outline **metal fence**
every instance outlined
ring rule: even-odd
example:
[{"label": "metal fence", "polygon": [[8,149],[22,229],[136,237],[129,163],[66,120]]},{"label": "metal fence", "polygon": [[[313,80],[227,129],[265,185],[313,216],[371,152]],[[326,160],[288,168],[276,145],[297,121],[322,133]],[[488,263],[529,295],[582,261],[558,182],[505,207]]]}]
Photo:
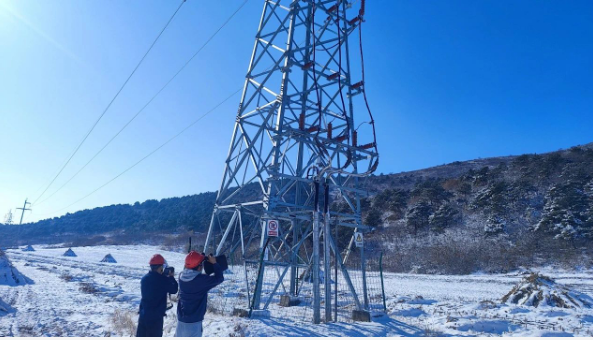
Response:
[{"label": "metal fence", "polygon": [[[296,295],[290,295],[290,267],[267,265],[262,276],[262,290],[259,308],[255,308],[253,293],[260,269],[260,263],[247,262],[240,258],[240,253],[228,258],[229,268],[225,273],[225,282],[210,292],[208,306],[209,312],[230,316],[232,315],[256,318],[268,318],[288,320],[295,322],[313,322],[313,277],[310,264],[299,264],[296,269]],[[319,273],[321,281],[321,314],[322,322],[353,322],[353,311],[361,310],[371,315],[385,310],[384,288],[382,281],[382,253],[365,248],[366,256],[361,256],[360,247],[350,253],[343,265],[347,271],[352,287],[348,285],[347,279],[339,268],[335,266],[335,260],[332,256],[332,270],[329,281],[325,282],[323,271]],[[325,285],[330,285],[330,317],[326,320]],[[353,287],[355,294],[351,293]]]}]

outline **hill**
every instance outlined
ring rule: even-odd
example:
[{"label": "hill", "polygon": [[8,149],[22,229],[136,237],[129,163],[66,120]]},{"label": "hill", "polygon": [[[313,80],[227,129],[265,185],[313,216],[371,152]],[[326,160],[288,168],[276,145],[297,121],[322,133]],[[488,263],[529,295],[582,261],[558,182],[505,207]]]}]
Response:
[{"label": "hill", "polygon": [[[544,154],[530,154],[457,162],[421,170],[368,177],[361,184],[371,195],[362,199],[364,223],[377,228],[366,237],[367,248],[378,251],[385,250],[388,269],[399,271],[465,273],[481,270],[504,271],[523,266],[562,263],[568,265],[590,265],[591,243],[593,236],[593,143]],[[0,225],[0,246],[11,246],[16,244],[70,242],[74,245],[91,244],[134,243],[163,233],[180,235],[191,230],[198,233],[207,231],[216,193],[209,192],[196,195],[143,202],[132,205],[121,204],[81,211],[60,217],[27,224],[21,227]],[[345,203],[334,192],[333,210],[345,210]]]},{"label": "hill", "polygon": [[365,224],[380,226],[367,238],[379,248],[387,248],[388,264],[398,271],[465,273],[481,270],[506,271],[522,266],[561,264],[572,266],[591,266],[591,243],[593,236],[593,143],[545,154],[531,154],[454,163],[428,169],[392,175],[376,176],[368,179],[366,186],[377,194],[364,200]]},{"label": "hill", "polygon": [[12,246],[33,243],[56,243],[69,242],[74,245],[85,245],[122,243],[127,244],[146,240],[156,235],[196,229],[203,229],[209,223],[216,194],[211,192],[201,194],[157,200],[148,200],[142,203],[138,202],[132,205],[128,204],[118,204],[70,213],[63,216],[22,225],[0,225],[0,246]]}]

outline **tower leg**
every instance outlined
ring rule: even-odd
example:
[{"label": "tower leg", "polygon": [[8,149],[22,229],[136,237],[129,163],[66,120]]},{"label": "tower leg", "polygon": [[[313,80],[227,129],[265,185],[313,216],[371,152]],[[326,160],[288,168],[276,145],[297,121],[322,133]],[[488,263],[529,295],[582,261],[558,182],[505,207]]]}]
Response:
[{"label": "tower leg", "polygon": [[261,224],[262,224],[261,238],[260,249],[260,258],[258,275],[255,288],[253,300],[253,304],[252,308],[257,310],[260,306],[261,297],[263,285],[264,272],[265,268],[265,252],[270,238],[266,237],[266,221],[262,220]]},{"label": "tower leg", "polygon": [[326,182],[324,186],[324,235],[323,239],[324,251],[324,266],[325,310],[325,321],[326,323],[331,321],[331,265],[330,261],[331,251],[331,246],[329,240],[331,236],[330,225],[330,216],[328,211],[329,199],[329,187]]},{"label": "tower leg", "polygon": [[313,324],[320,324],[320,280],[319,276],[320,264],[320,229],[319,198],[319,182],[315,181],[315,206],[313,226],[313,299]]}]

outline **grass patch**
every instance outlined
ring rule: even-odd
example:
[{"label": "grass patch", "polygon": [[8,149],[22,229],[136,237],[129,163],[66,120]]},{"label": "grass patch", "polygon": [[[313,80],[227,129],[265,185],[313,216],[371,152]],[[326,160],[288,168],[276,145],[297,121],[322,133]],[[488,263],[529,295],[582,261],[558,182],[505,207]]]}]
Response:
[{"label": "grass patch", "polygon": [[95,286],[90,283],[80,283],[80,285],[79,290],[84,293],[91,294],[95,294],[99,293],[99,290],[95,288]]},{"label": "grass patch", "polygon": [[113,314],[111,318],[111,327],[114,333],[119,336],[123,336],[125,337],[129,336],[133,337],[136,333],[137,326],[135,321],[136,317],[135,313],[126,310],[122,310],[116,309]]}]

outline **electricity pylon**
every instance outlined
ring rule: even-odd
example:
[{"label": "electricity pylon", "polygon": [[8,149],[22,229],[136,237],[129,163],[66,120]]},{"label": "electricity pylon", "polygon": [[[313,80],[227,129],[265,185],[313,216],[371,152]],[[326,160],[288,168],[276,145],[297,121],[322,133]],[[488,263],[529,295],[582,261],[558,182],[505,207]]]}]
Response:
[{"label": "electricity pylon", "polygon": [[[351,69],[352,55],[348,38],[362,22],[365,7],[353,14],[348,1],[295,0],[275,1],[266,0],[264,6],[241,98],[228,154],[205,245],[205,252],[240,254],[244,262],[259,265],[258,278],[254,286],[247,286],[250,310],[266,309],[279,288],[286,289],[282,283],[288,271],[290,283],[285,295],[297,296],[298,268],[313,272],[313,322],[320,323],[320,246],[323,245],[323,258],[325,269],[325,322],[331,320],[330,257],[332,253],[359,310],[365,309],[343,263],[343,250],[332,237],[334,229],[340,227],[341,234],[369,229],[361,221],[360,195],[366,193],[359,189],[358,180],[375,170],[379,159],[375,141],[359,146],[357,128],[354,123],[354,110],[362,107],[364,86],[361,75],[353,76]],[[263,300],[262,283],[265,271],[272,269],[278,274],[278,281]],[[277,238],[268,236],[265,228],[269,220],[278,220],[280,225]],[[347,208],[329,212],[329,199],[339,197]]]},{"label": "electricity pylon", "polygon": [[9,225],[12,224],[13,218],[12,210],[8,210],[10,211],[5,215],[5,224]]},{"label": "electricity pylon", "polygon": [[27,198],[24,203],[23,208],[15,208],[18,210],[22,210],[22,212],[19,225],[22,225],[22,223],[25,211],[31,211],[31,209],[26,207],[28,206],[26,205],[30,205],[32,203],[28,202],[28,198]]}]

